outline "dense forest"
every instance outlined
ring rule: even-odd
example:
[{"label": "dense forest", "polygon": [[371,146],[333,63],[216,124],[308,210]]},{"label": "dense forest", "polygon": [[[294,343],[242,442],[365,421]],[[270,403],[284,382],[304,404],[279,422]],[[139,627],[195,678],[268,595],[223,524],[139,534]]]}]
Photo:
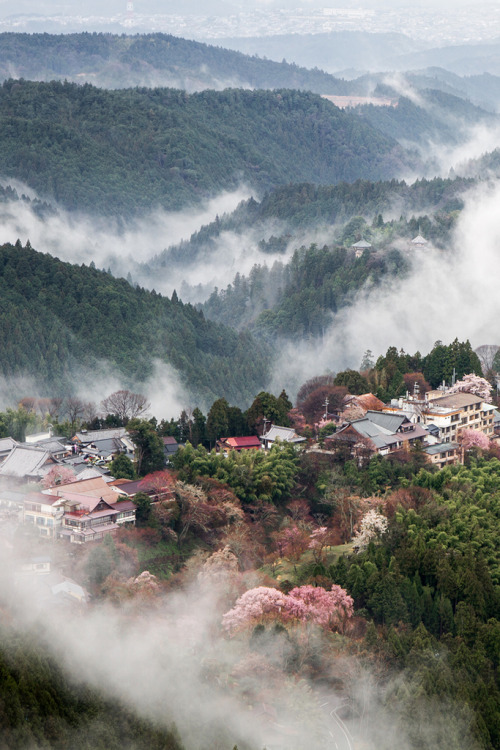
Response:
[{"label": "dense forest", "polygon": [[313,246],[295,251],[289,263],[285,264],[276,261],[270,268],[266,265],[256,265],[247,277],[237,274],[233,282],[224,290],[214,291],[202,308],[208,318],[229,324],[241,329],[247,328],[268,338],[280,336],[296,338],[321,335],[326,329],[331,319],[331,314],[352,301],[356,292],[369,281],[371,285],[376,285],[384,275],[403,275],[408,268],[407,260],[396,250],[392,250],[382,257],[371,256],[368,252],[356,260],[352,249]]},{"label": "dense forest", "polygon": [[121,750],[124,746],[147,750],[182,750],[182,744],[176,732],[154,725],[100,692],[74,682],[63,672],[46,648],[39,644],[36,633],[22,634],[13,632],[14,629],[3,627],[0,636],[0,727],[2,747],[8,750],[23,750],[28,747],[64,749],[77,748],[111,750]]},{"label": "dense forest", "polygon": [[187,389],[199,400],[212,400],[224,393],[235,402],[244,401],[262,388],[266,377],[268,355],[263,346],[255,343],[248,334],[240,334],[205,320],[202,313],[178,300],[176,295],[169,299],[140,288],[134,289],[125,279],[115,279],[106,272],[90,267],[71,265],[35,251],[28,245],[24,248],[19,241],[15,246],[6,244],[0,248],[1,320],[1,369],[5,376],[26,374],[35,376],[40,389],[50,392],[74,392],[74,380],[80,367],[98,369],[99,360],[117,368],[122,376],[136,382],[143,382],[152,372],[154,359],[169,363],[179,372]]},{"label": "dense forest", "polygon": [[[217,262],[227,236],[238,252],[251,253],[259,267],[251,273],[259,275],[260,293],[266,309],[274,305],[283,280],[278,277],[275,288],[262,290],[262,280],[271,279],[269,267],[278,261],[274,269],[279,277],[281,265],[289,262],[292,251],[306,245],[308,236],[319,244],[346,248],[361,239],[371,242],[375,251],[406,247],[417,234],[421,234],[437,248],[450,248],[452,231],[464,203],[463,194],[475,184],[471,179],[436,179],[418,180],[409,185],[403,181],[371,182],[363,180],[331,186],[316,186],[309,183],[287,185],[269,192],[259,202],[252,198],[242,202],[233,212],[219,216],[210,224],[203,226],[188,239],[167,248],[147,262],[137,266],[133,272],[144,284],[154,284],[158,274],[165,275],[173,267],[179,272],[198,263]],[[243,319],[247,322],[255,317],[255,307],[242,298],[242,306],[231,313],[232,324],[240,326]],[[180,287],[182,299],[204,301],[213,290],[203,288],[198,291],[184,284]],[[226,291],[219,288],[217,305],[207,305],[206,312],[217,320],[225,320],[221,297]],[[430,205],[434,213],[428,214]]]},{"label": "dense forest", "polygon": [[[405,277],[418,259],[418,253],[411,249],[411,239],[422,232],[433,244],[435,253],[437,248],[445,250],[456,220],[457,212],[441,212],[433,216],[414,216],[409,220],[402,216],[399,220],[384,221],[382,214],[377,214],[370,223],[361,216],[355,216],[343,226],[329,232],[334,243],[319,247],[315,244],[297,249],[282,262],[278,257],[295,246],[293,235],[286,233],[259,242],[262,262],[255,264],[247,275],[237,273],[232,283],[223,289],[215,289],[201,307],[208,318],[242,330],[247,329],[266,338],[319,336],[324,333],[331,321],[331,315],[355,300],[355,295],[363,290],[368,293],[385,277]],[[216,252],[217,245],[208,228],[193,238],[191,242],[170,251],[180,261],[180,251],[186,249],[186,256],[195,251],[198,257],[203,257],[203,252]],[[356,256],[351,246],[361,239],[371,244],[360,257]],[[167,265],[165,252],[160,265]]]},{"label": "dense forest", "polygon": [[263,91],[228,90],[221,92],[208,91],[190,95],[183,91],[170,89],[131,89],[105,92],[88,84],[44,83],[8,80],[0,89],[0,171],[23,181],[45,198],[58,200],[65,208],[107,213],[128,214],[155,207],[176,208],[245,182],[255,189],[264,190],[282,184],[306,180],[328,184],[361,178],[379,179],[397,176],[408,158],[396,143],[366,123],[314,94],[289,90]]},{"label": "dense forest", "polygon": [[[441,91],[429,90],[420,90],[413,99],[403,96],[398,97],[397,106],[376,106],[372,104],[362,105],[356,108],[357,113],[379,130],[389,136],[407,144],[410,142],[425,145],[429,143],[457,144],[464,139],[464,131],[469,130],[474,125],[494,126],[498,121],[497,115],[487,112],[459,97]],[[381,95],[396,95],[389,87],[379,86],[376,91]]]},{"label": "dense forest", "polygon": [[11,78],[15,70],[15,77],[33,80],[71,80],[75,82],[89,82],[104,88],[122,88],[136,86],[168,86],[193,91],[205,88],[218,89],[225,87],[257,88],[262,89],[289,88],[312,91],[319,94],[349,94],[349,83],[317,69],[311,70],[291,64],[269,60],[161,33],[129,36],[123,35],[88,33],[59,35],[2,33],[0,37],[0,79]]}]

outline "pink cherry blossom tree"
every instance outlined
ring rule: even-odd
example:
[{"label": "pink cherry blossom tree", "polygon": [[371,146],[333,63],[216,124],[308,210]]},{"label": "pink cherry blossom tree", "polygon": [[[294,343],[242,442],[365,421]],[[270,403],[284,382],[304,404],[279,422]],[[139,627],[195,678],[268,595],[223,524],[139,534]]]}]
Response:
[{"label": "pink cherry blossom tree", "polygon": [[260,586],[246,591],[237,601],[234,607],[223,616],[223,627],[230,633],[249,625],[257,624],[263,621],[279,619],[281,615],[286,616],[289,597],[277,589],[269,587]]},{"label": "pink cherry blossom tree", "polygon": [[288,611],[290,616],[295,618],[301,622],[309,622],[326,629],[333,629],[343,632],[346,622],[353,614],[353,600],[344,589],[337,585],[333,585],[330,591],[310,585],[293,588],[289,593],[290,602]]},{"label": "pink cherry blossom tree", "polygon": [[488,450],[490,446],[490,441],[486,434],[478,430],[465,428],[460,432],[460,441],[464,450],[470,450],[476,448],[483,450]]},{"label": "pink cherry blossom tree", "polygon": [[353,600],[341,586],[333,585],[331,592],[319,587],[307,585],[292,589],[288,595],[276,589],[261,586],[245,592],[237,601],[234,607],[223,616],[223,626],[229,633],[270,620],[284,623],[313,624],[326,629],[335,629],[342,632],[348,619],[353,616]]},{"label": "pink cherry blossom tree", "polygon": [[42,480],[43,489],[47,489],[57,485],[64,485],[76,481],[76,476],[74,471],[68,467],[60,465],[54,465],[45,475]]},{"label": "pink cherry blossom tree", "polygon": [[318,563],[323,562],[326,549],[332,542],[332,532],[325,526],[314,529],[310,535],[309,540],[308,549],[312,550],[314,560]]},{"label": "pink cherry blossom tree", "polygon": [[276,549],[279,555],[290,560],[291,562],[296,563],[307,548],[309,535],[306,529],[302,528],[296,524],[287,526],[275,533],[274,538]]},{"label": "pink cherry blossom tree", "polygon": [[472,373],[464,375],[462,379],[456,382],[448,392],[449,393],[466,392],[480,397],[487,402],[491,397],[491,384],[486,379]]}]

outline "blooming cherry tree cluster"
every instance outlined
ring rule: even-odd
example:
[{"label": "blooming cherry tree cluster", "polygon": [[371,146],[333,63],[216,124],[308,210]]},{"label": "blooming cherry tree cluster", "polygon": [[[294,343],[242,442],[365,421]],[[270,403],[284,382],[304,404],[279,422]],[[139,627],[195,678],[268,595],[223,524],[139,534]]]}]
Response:
[{"label": "blooming cherry tree cluster", "polygon": [[488,450],[490,446],[490,441],[486,434],[478,430],[466,428],[461,431],[460,436],[461,445],[465,450],[469,450],[473,448],[478,448],[482,450]]},{"label": "blooming cherry tree cluster", "polygon": [[480,397],[487,402],[491,396],[491,384],[486,379],[472,373],[464,375],[462,379],[456,382],[448,392],[449,393],[466,392]]},{"label": "blooming cherry tree cluster", "polygon": [[359,530],[353,538],[354,548],[359,552],[365,550],[369,543],[383,535],[387,530],[388,523],[387,518],[372,508],[364,516],[361,521]]},{"label": "blooming cherry tree cluster", "polygon": [[294,588],[287,595],[276,589],[262,586],[247,591],[238,599],[234,607],[223,616],[223,626],[230,634],[244,627],[257,624],[267,620],[284,622],[307,623],[314,624],[326,629],[343,630],[345,623],[353,614],[353,600],[341,586],[333,585],[331,591],[308,585]]},{"label": "blooming cherry tree cluster", "polygon": [[326,629],[342,630],[346,621],[353,615],[353,600],[344,589],[337,585],[333,585],[330,591],[310,585],[293,588],[289,593],[289,616],[303,622],[310,622]]}]

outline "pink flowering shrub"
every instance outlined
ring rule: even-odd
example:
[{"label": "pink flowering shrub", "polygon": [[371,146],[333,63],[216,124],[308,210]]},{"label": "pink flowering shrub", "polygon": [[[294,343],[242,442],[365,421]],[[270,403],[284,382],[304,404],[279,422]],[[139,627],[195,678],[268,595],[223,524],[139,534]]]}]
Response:
[{"label": "pink flowering shrub", "polygon": [[287,595],[276,589],[265,587],[258,587],[245,592],[237,601],[234,607],[223,616],[223,627],[230,633],[247,626],[257,624],[265,620],[272,620],[284,622],[311,623],[327,629],[343,630],[345,623],[353,614],[353,600],[341,586],[334,585],[331,591],[308,585],[294,588]]}]

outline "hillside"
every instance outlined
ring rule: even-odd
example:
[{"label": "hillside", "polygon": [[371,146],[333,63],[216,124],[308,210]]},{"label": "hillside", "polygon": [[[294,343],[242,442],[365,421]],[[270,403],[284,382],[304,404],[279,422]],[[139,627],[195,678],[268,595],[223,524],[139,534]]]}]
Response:
[{"label": "hillside", "polygon": [[203,89],[220,89],[228,87],[257,88],[288,88],[309,90],[318,93],[340,94],[348,93],[349,84],[318,69],[309,70],[284,62],[277,62],[161,33],[129,36],[123,35],[87,33],[71,34],[31,34],[1,33],[0,38],[0,79],[21,78],[40,81],[67,80],[81,83],[88,82],[104,88],[126,88],[134,86],[156,86],[181,88],[191,92]]},{"label": "hillside", "polygon": [[61,83],[39,83],[10,80],[0,88],[0,174],[18,178],[45,197],[54,198],[67,208],[104,213],[130,213],[153,207],[178,208],[210,194],[245,183],[254,189],[263,190],[293,181],[307,181],[330,184],[359,178],[378,179],[396,176],[406,160],[400,146],[355,116],[345,113],[315,94],[284,90],[275,92],[231,90],[193,94],[168,89],[104,91],[88,85]]},{"label": "hillside", "polygon": [[[397,180],[374,182],[358,180],[352,184],[321,186],[303,183],[284,186],[269,192],[259,202],[252,198],[240,204],[236,210],[201,228],[186,241],[166,249],[141,268],[144,280],[150,274],[157,275],[160,269],[193,264],[212,255],[216,257],[221,236],[228,231],[242,238],[250,233],[269,260],[273,255],[280,256],[290,244],[302,244],[304,235],[318,229],[323,230],[325,239],[332,240],[340,226],[356,217],[362,217],[369,223],[377,214],[408,215],[426,211],[431,205],[436,216],[443,217],[463,208],[462,194],[473,185],[472,179],[459,178],[453,179],[436,178],[431,180],[418,180],[410,184]],[[443,236],[443,223],[438,221],[427,228],[429,238],[439,243]]]},{"label": "hillside", "polygon": [[[500,122],[498,116],[483,110],[460,97],[441,91],[426,89],[417,92],[416,101],[404,96],[399,97],[397,106],[381,107],[370,104],[357,107],[356,112],[384,134],[405,144],[412,143],[426,145],[430,142],[437,144],[455,145],[466,139],[467,133],[472,126],[479,124],[492,127]],[[397,93],[386,86],[380,86],[374,91],[380,95]]]},{"label": "hillside", "polygon": [[152,375],[154,359],[170,364],[178,372],[181,382],[196,400],[206,401],[224,395],[236,403],[251,399],[264,385],[268,361],[266,351],[249,337],[205,320],[202,313],[174,298],[170,300],[156,293],[134,288],[127,282],[90,267],[71,265],[35,251],[28,245],[24,248],[19,244],[0,246],[0,371],[5,376],[30,375],[36,378],[37,387],[50,395],[74,393],[78,375],[83,369],[98,376],[104,361],[115,374],[126,382],[140,383]]}]

